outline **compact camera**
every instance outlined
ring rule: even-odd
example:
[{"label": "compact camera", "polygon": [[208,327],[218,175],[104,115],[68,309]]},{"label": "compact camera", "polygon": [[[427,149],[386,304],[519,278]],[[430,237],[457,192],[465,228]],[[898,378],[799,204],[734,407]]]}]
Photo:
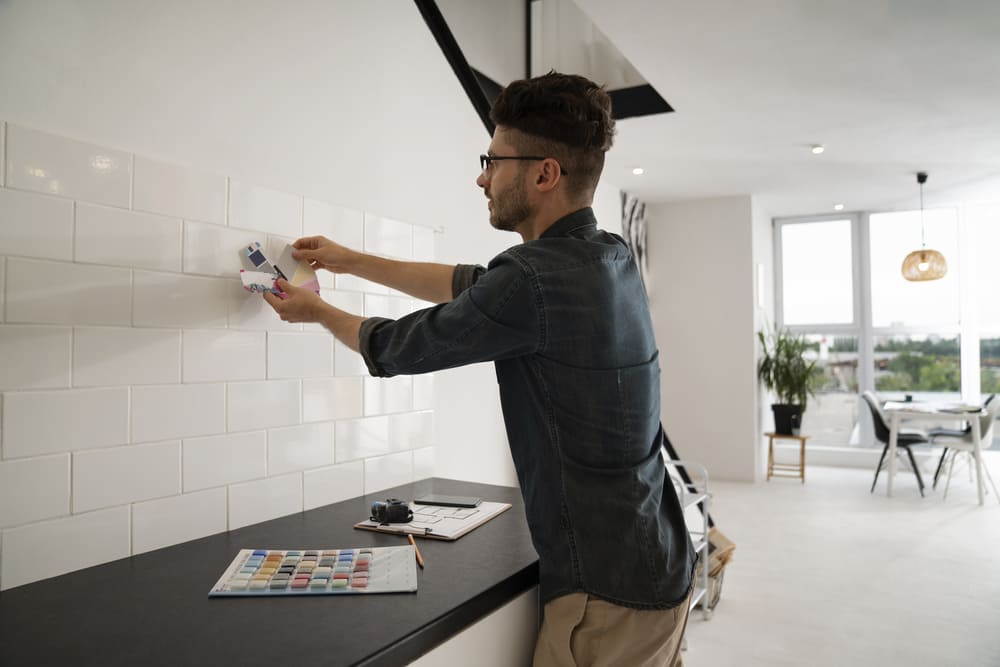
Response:
[{"label": "compact camera", "polygon": [[408,504],[402,500],[391,498],[383,502],[377,501],[372,504],[371,520],[381,524],[390,523],[401,523],[410,522],[413,517],[413,513]]}]

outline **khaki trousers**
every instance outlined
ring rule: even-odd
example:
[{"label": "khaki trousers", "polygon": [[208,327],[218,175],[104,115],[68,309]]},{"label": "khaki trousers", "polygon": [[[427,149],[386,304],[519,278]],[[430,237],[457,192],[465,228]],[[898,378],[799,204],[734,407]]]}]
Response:
[{"label": "khaki trousers", "polygon": [[682,667],[680,648],[688,617],[690,596],[674,608],[665,610],[643,610],[624,607],[579,592],[555,598],[545,605],[542,625],[536,645],[533,661],[533,667]]}]

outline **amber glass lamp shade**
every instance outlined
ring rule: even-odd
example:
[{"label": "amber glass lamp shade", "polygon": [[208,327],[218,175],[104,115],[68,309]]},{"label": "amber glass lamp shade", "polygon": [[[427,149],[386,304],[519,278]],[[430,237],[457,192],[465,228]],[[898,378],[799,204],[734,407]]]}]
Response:
[{"label": "amber glass lamp shade", "polygon": [[909,253],[904,259],[901,271],[904,278],[909,281],[926,281],[940,279],[947,273],[947,264],[945,258],[939,251],[931,249],[921,249]]}]

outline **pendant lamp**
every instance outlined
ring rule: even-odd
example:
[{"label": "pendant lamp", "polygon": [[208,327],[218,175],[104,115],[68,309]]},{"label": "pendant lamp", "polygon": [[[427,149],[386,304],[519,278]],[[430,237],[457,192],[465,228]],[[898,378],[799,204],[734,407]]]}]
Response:
[{"label": "pendant lamp", "polygon": [[943,278],[947,272],[947,263],[943,255],[937,250],[927,249],[924,239],[924,219],[923,186],[927,179],[927,174],[923,172],[918,172],[917,179],[920,189],[921,239],[921,248],[910,253],[904,259],[901,270],[903,277],[909,281],[928,281]]}]

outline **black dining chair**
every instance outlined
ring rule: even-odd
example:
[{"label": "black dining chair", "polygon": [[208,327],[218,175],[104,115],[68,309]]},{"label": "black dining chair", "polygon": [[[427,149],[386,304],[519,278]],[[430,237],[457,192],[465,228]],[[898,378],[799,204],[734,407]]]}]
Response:
[{"label": "black dining chair", "polygon": [[[881,407],[881,403],[872,391],[865,391],[861,396],[871,411],[876,439],[884,445],[871,488],[871,492],[874,492],[879,474],[885,464],[889,446],[890,430]],[[924,497],[924,484],[912,450],[913,445],[929,444],[929,434],[921,429],[900,429],[897,435],[897,454],[900,447],[907,453],[911,465],[916,477],[921,496]]]},{"label": "black dining chair", "polygon": [[[927,433],[933,443],[938,438],[963,438],[971,434],[972,430],[971,422],[962,429],[934,428]],[[936,489],[937,484],[945,461],[949,450],[948,446],[944,446],[934,476],[932,488]],[[985,400],[983,404],[984,408],[988,408],[989,404],[995,399],[995,394],[990,394]]]}]

